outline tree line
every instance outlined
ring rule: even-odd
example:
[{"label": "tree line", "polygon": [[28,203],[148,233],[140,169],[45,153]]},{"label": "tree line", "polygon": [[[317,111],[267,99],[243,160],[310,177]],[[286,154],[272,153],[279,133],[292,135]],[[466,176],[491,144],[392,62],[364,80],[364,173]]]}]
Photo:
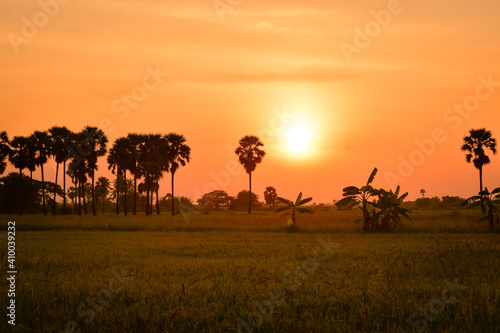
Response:
[{"label": "tree line", "polygon": [[[52,215],[56,215],[56,194],[63,197],[62,213],[67,214],[67,200],[66,177],[64,177],[62,190],[58,184],[60,164],[63,173],[71,178],[76,194],[75,206],[77,215],[82,215],[82,197],[85,201],[84,193],[86,185],[90,182],[92,214],[97,216],[95,188],[95,175],[98,168],[98,159],[108,153],[108,139],[101,129],[95,127],[87,126],[79,132],[74,132],[65,127],[55,126],[46,131],[36,131],[28,136],[14,136],[10,141],[7,132],[0,132],[0,175],[5,172],[8,160],[19,171],[18,192],[18,211],[21,215],[25,208],[23,204],[23,172],[26,168],[30,173],[30,186],[35,186],[38,182],[33,180],[33,172],[39,168],[41,175],[41,203],[43,215],[47,214],[46,196],[47,184],[44,174],[44,166],[52,157],[56,163],[56,172],[54,184],[49,182],[53,195],[51,202]],[[116,205],[116,213],[120,213],[120,192],[127,196],[127,170],[133,178],[134,197],[132,214],[136,214],[137,192],[146,193],[145,211],[146,215],[152,214],[153,201],[154,195],[158,204],[159,181],[166,172],[171,174],[171,196],[174,197],[174,177],[179,168],[189,163],[191,150],[184,136],[176,133],[162,134],[132,134],[117,139],[111,146],[107,159],[108,167],[117,178]],[[175,215],[174,200],[172,200],[172,215]],[[126,199],[123,213],[127,215]],[[88,209],[84,203],[83,210]]]}]

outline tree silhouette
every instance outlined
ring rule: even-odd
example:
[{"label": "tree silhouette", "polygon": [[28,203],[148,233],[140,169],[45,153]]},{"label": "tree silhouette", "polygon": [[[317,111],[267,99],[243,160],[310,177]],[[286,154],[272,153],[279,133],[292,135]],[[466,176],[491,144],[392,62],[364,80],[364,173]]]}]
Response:
[{"label": "tree silhouette", "polygon": [[176,215],[175,214],[174,199],[174,176],[176,172],[180,166],[184,166],[190,162],[190,147],[185,144],[186,140],[184,136],[175,133],[171,133],[165,136],[168,147],[168,160],[167,171],[171,173],[171,181],[172,211],[172,216]]},{"label": "tree silhouette", "polygon": [[239,142],[239,147],[235,151],[239,158],[239,162],[243,165],[246,171],[249,175],[249,206],[248,213],[251,214],[251,199],[252,189],[251,185],[252,181],[251,173],[256,169],[257,164],[261,163],[266,153],[260,148],[264,146],[258,137],[254,136],[244,136]]},{"label": "tree silhouette", "polygon": [[106,147],[108,140],[103,131],[95,127],[86,126],[82,133],[87,139],[89,151],[88,155],[85,157],[88,162],[88,173],[91,178],[91,187],[92,209],[93,215],[96,216],[97,214],[95,203],[95,185],[94,181],[95,177],[95,172],[98,168],[97,163],[98,158],[105,155],[107,151]]},{"label": "tree silhouette", "polygon": [[[76,214],[81,215],[81,210],[82,206],[81,201],[83,195],[85,202],[84,191],[84,186],[87,180],[87,176],[88,168],[87,170],[88,161],[84,157],[88,156],[89,152],[88,141],[87,143],[86,138],[82,132],[77,133],[71,133],[68,140],[68,149],[71,153],[71,160],[69,164],[67,173],[71,176],[75,184],[75,187],[77,191],[77,200],[75,206],[75,210]],[[84,204],[85,214],[86,212],[86,205]]]},{"label": "tree silhouette", "polygon": [[40,167],[41,171],[42,185],[42,202],[43,214],[46,215],[47,213],[46,209],[45,194],[44,168],[44,164],[47,163],[48,159],[51,155],[51,138],[48,132],[44,131],[35,131],[32,136],[35,149],[37,154],[36,157],[36,165]]},{"label": "tree silhouette", "polygon": [[[37,165],[37,161],[36,140],[33,135],[30,136],[26,138],[28,138],[26,156],[26,166],[30,173],[30,186],[32,187],[34,186],[33,173],[36,169]],[[35,202],[33,201],[32,201],[29,206],[30,211],[28,212],[33,213],[34,211],[34,206]]]},{"label": "tree silhouette", "polygon": [[200,206],[205,210],[219,210],[222,208],[228,207],[232,198],[225,191],[221,190],[215,190],[208,193],[203,194],[203,196],[197,201]]},{"label": "tree silhouette", "polygon": [[275,188],[271,186],[267,187],[264,193],[264,196],[266,204],[270,206],[271,209],[273,205],[274,205],[277,199],[277,193]]},{"label": "tree silhouette", "polygon": [[164,164],[166,163],[167,151],[167,147],[166,142],[160,134],[149,134],[144,136],[142,141],[139,145],[139,152],[140,150],[138,168],[139,166],[141,176],[144,176],[144,182],[138,186],[139,192],[146,192],[146,197],[145,214],[149,216],[152,212],[153,193],[156,192],[158,197],[158,189],[157,184],[162,175],[162,173],[165,169]]},{"label": "tree silhouette", "polygon": [[300,192],[294,203],[294,201],[279,197],[276,199],[286,205],[275,210],[275,212],[281,212],[291,210],[291,212],[287,212],[281,215],[281,217],[292,216],[291,222],[292,221],[291,225],[288,226],[288,231],[292,232],[296,231],[296,212],[301,213],[306,213],[311,214],[315,212],[309,208],[301,207],[312,200],[312,197],[307,198],[302,200],[302,192]]},{"label": "tree silhouette", "polygon": [[9,140],[8,137],[7,132],[3,131],[4,132],[0,132],[0,175],[4,173],[6,168],[6,161],[9,156],[10,152]]},{"label": "tree silhouette", "polygon": [[18,193],[19,215],[22,215],[22,179],[22,170],[27,167],[28,146],[29,142],[28,137],[19,136],[15,136],[10,143],[11,148],[9,154],[9,160],[12,165],[19,170],[19,189]]},{"label": "tree silhouette", "polygon": [[110,191],[111,185],[109,180],[105,177],[99,177],[96,183],[95,187],[95,191],[98,198],[100,198],[102,206],[102,213],[106,212],[105,211],[105,202],[108,195]]},{"label": "tree silhouette", "polygon": [[137,197],[137,179],[140,178],[140,170],[138,165],[139,161],[140,152],[139,147],[142,141],[144,136],[139,134],[127,134],[127,138],[129,141],[129,145],[130,163],[128,163],[128,169],[134,177],[134,190],[133,211],[133,215],[136,215]]},{"label": "tree silhouette", "polygon": [[[465,136],[463,139],[464,143],[461,148],[462,151],[466,152],[466,159],[467,163],[473,162],[474,166],[479,170],[480,192],[483,191],[483,181],[482,183],[483,166],[490,163],[490,158],[486,154],[485,149],[491,150],[492,154],[496,154],[496,140],[492,137],[492,133],[484,128],[480,129],[471,129],[468,136]],[[482,210],[484,214],[485,208],[482,204]]]},{"label": "tree silhouette", "polygon": [[[129,157],[127,155],[128,151],[129,141],[127,138],[122,137],[117,139],[110,150],[107,159],[108,164],[108,168],[117,176],[116,181],[116,214],[119,214],[119,208],[120,186],[120,178],[123,172],[125,175],[125,181],[126,179],[126,167],[125,169],[126,162]],[[126,201],[125,199],[125,204],[124,215],[127,215]],[[126,182],[125,184],[125,194],[126,192]]]},{"label": "tree silhouette", "polygon": [[[52,138],[51,142],[52,144],[51,149],[51,153],[54,157],[56,162],[56,168],[55,183],[57,186],[58,180],[59,166],[62,162],[64,164],[63,169],[63,214],[65,214],[66,198],[66,193],[65,195],[66,188],[65,184],[66,172],[66,162],[69,157],[67,149],[68,142],[71,131],[65,127],[53,126],[55,127],[50,128],[49,132]],[[52,215],[56,215],[56,191],[54,190],[53,200],[52,207]]]}]

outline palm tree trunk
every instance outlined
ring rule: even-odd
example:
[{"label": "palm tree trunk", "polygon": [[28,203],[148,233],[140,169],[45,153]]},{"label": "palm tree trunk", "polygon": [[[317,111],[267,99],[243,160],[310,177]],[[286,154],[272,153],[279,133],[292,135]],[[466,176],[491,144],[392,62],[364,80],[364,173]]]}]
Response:
[{"label": "palm tree trunk", "polygon": [[21,199],[22,179],[22,170],[20,167],[19,172],[19,184],[18,197],[19,211],[19,215],[22,215],[22,203]]},{"label": "palm tree trunk", "polygon": [[150,215],[152,215],[153,204],[154,192],[155,191],[151,190],[150,199],[149,214]]},{"label": "palm tree trunk", "polygon": [[126,168],[124,171],[124,216],[127,216],[127,181]]},{"label": "palm tree trunk", "polygon": [[115,190],[116,202],[116,214],[119,215],[119,175],[120,173],[118,169],[117,172],[117,181]]},{"label": "palm tree trunk", "polygon": [[81,216],[82,211],[81,206],[81,181],[82,180],[78,179],[78,189],[77,187],[78,193],[78,213],[77,211],[78,216]]},{"label": "palm tree trunk", "polygon": [[159,198],[159,185],[156,189],[156,207],[157,215],[160,215],[160,211]]},{"label": "palm tree trunk", "polygon": [[136,211],[137,195],[137,177],[134,173],[134,196],[133,211],[133,215],[136,215]]},{"label": "palm tree trunk", "polygon": [[66,161],[64,161],[63,164],[63,214],[66,214]]},{"label": "palm tree trunk", "polygon": [[54,193],[53,198],[52,211],[52,215],[55,216],[56,214],[56,197],[57,187],[58,175],[59,163],[56,163],[56,173],[55,180]]},{"label": "palm tree trunk", "polygon": [[46,215],[47,215],[45,199],[45,192],[44,175],[43,164],[41,164],[41,168],[42,184],[42,198],[43,214]]},{"label": "palm tree trunk", "polygon": [[[30,189],[33,189],[33,171],[30,170]],[[30,205],[30,214],[34,214],[34,202],[31,202]]]},{"label": "palm tree trunk", "polygon": [[96,208],[95,203],[95,184],[94,180],[95,176],[96,175],[92,174],[92,187],[91,191],[92,199],[92,206],[93,216],[97,216]]},{"label": "palm tree trunk", "polygon": [[[73,180],[74,187],[77,192],[76,192],[78,196],[79,187],[78,186],[78,181],[76,177],[74,177]],[[77,198],[73,198],[72,200],[74,205],[74,213],[76,216],[78,212],[77,209]]]},{"label": "palm tree trunk", "polygon": [[[480,185],[480,191],[484,190],[483,189],[482,174],[482,167],[479,168]],[[485,201],[481,199],[481,205],[482,213],[485,213],[486,212],[484,202]]]},{"label": "palm tree trunk", "polygon": [[248,213],[251,214],[251,209],[252,193],[252,188],[251,184],[252,186],[251,177],[251,172],[249,172],[249,208]]},{"label": "palm tree trunk", "polygon": [[145,215],[148,215],[149,210],[148,206],[149,208],[149,185],[148,185],[146,180],[145,179],[146,189],[146,200],[145,211]]},{"label": "palm tree trunk", "polygon": [[171,199],[172,203],[171,206],[172,212],[172,216],[175,216],[175,208],[174,191],[174,173],[176,172],[172,172],[171,177],[171,195],[172,193]]},{"label": "palm tree trunk", "polygon": [[82,186],[83,202],[83,206],[84,212],[87,216],[88,214],[88,210],[86,196],[86,189],[85,187],[86,183],[83,183]]}]

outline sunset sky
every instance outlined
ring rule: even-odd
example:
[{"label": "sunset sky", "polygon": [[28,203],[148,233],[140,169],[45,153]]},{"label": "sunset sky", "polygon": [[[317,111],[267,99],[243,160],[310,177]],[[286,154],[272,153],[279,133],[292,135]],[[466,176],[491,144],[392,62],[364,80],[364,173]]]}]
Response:
[{"label": "sunset sky", "polygon": [[[479,175],[460,150],[462,138],[472,128],[486,127],[500,141],[500,2],[493,0],[468,1],[462,0],[347,1],[325,0],[197,0],[110,0],[102,1],[60,0],[22,1],[7,0],[0,3],[0,58],[2,77],[0,82],[1,130],[7,131],[10,138],[59,125],[78,131],[87,125],[102,127],[111,141],[131,133],[183,133],[192,150],[191,163],[176,173],[176,194],[198,199],[205,190],[223,189],[233,196],[248,186],[248,175],[231,169],[239,139],[245,135],[260,135],[267,155],[253,174],[253,188],[262,201],[265,186],[274,186],[281,197],[293,198],[301,191],[315,202],[329,203],[341,197],[343,186],[363,184],[374,167],[380,169],[374,186],[393,188],[398,184],[415,200],[423,187],[429,196],[457,195],[465,197],[478,193]],[[484,184],[490,188],[500,187],[500,156],[495,156],[484,170]],[[308,147],[297,147],[298,143],[290,143],[290,128],[295,128],[294,134],[310,141]],[[112,177],[103,157],[97,175]],[[170,192],[169,175],[165,174],[160,193]],[[53,181],[56,169],[50,165],[46,170],[46,179]],[[138,100],[124,101],[134,91]]]}]

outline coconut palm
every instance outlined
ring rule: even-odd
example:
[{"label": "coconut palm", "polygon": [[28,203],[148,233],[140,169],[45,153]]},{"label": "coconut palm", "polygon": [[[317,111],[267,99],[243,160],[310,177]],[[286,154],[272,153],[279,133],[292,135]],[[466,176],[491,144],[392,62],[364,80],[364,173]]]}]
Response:
[{"label": "coconut palm", "polygon": [[32,136],[34,147],[36,151],[36,165],[40,167],[41,171],[42,185],[42,204],[43,214],[46,215],[47,213],[46,209],[45,194],[44,168],[45,163],[47,163],[48,159],[51,155],[51,138],[50,134],[46,131],[35,131]]},{"label": "coconut palm", "polygon": [[[484,128],[480,129],[472,129],[469,131],[469,135],[463,138],[464,143],[461,148],[462,151],[466,152],[466,159],[467,163],[473,163],[474,165],[479,171],[480,191],[484,190],[483,189],[482,174],[483,176],[483,166],[490,163],[490,158],[486,154],[485,150],[491,150],[492,154],[496,154],[496,139],[492,138],[492,133]],[[485,208],[482,204],[482,211],[485,212]]]},{"label": "coconut palm", "polygon": [[22,177],[22,172],[27,166],[28,147],[29,143],[29,138],[21,136],[15,136],[10,142],[9,161],[15,168],[19,169],[19,189],[18,193],[19,203],[19,215],[22,215],[22,195],[21,191]]},{"label": "coconut palm", "polygon": [[167,155],[168,164],[166,165],[167,171],[171,173],[171,189],[172,203],[171,207],[172,211],[172,216],[176,215],[175,214],[174,199],[174,176],[176,172],[180,166],[184,166],[190,162],[190,154],[191,150],[190,147],[185,144],[186,140],[184,136],[175,133],[171,133],[165,136],[168,147],[168,157]]},{"label": "coconut palm", "polygon": [[[56,189],[58,181],[59,165],[63,162],[63,214],[65,213],[66,199],[66,190],[65,186],[66,170],[66,162],[69,157],[67,149],[68,142],[71,131],[65,127],[53,126],[55,127],[50,128],[49,132],[52,138],[51,152],[55,159],[56,163],[56,170],[55,181]],[[56,215],[56,190],[54,190],[52,209],[52,215]]]},{"label": "coconut palm", "polygon": [[300,192],[295,202],[281,197],[277,197],[278,201],[286,205],[275,210],[275,212],[281,212],[289,210],[291,211],[284,213],[281,217],[291,216],[291,224],[288,225],[290,231],[296,231],[296,212],[301,213],[307,213],[311,214],[315,212],[310,209],[300,206],[302,206],[311,201],[312,201],[312,197],[307,198],[302,200],[302,192]]},{"label": "coconut palm", "polygon": [[89,153],[85,158],[88,162],[88,174],[91,178],[91,187],[92,209],[93,216],[97,215],[95,204],[95,172],[98,168],[97,164],[98,158],[105,155],[107,151],[106,147],[108,140],[103,131],[95,127],[86,126],[82,132],[87,139],[87,148],[89,149]]},{"label": "coconut palm", "polygon": [[239,147],[235,151],[239,158],[239,162],[243,165],[246,171],[249,175],[249,208],[248,212],[251,213],[252,189],[252,172],[256,169],[257,164],[261,163],[266,153],[260,148],[264,146],[258,137],[254,136],[244,136],[239,142]]}]

